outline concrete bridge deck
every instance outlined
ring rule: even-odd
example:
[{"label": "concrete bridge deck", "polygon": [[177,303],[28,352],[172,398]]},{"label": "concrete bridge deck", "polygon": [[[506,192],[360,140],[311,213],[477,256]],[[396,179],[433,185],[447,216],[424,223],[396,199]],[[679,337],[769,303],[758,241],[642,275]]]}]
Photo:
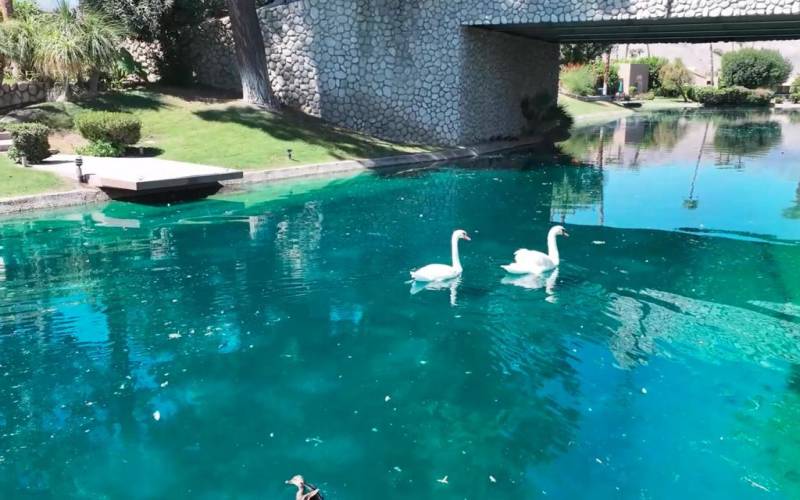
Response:
[{"label": "concrete bridge deck", "polygon": [[[82,173],[87,176],[87,185],[103,189],[112,189],[142,193],[157,191],[176,190],[209,185],[228,180],[243,178],[243,171],[219,167],[173,161],[154,158],[113,158],[83,157]],[[76,155],[57,154],[51,157],[41,164],[33,166],[34,169],[49,171],[66,178],[76,181]]]}]

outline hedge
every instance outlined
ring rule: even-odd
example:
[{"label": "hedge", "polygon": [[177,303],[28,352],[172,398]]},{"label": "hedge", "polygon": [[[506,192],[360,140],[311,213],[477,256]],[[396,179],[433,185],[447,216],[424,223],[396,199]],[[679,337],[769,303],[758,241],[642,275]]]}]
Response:
[{"label": "hedge", "polygon": [[93,143],[102,142],[120,146],[133,145],[141,139],[141,120],[132,114],[97,111],[83,113],[76,118],[76,127],[83,137]]},{"label": "hedge", "polygon": [[5,126],[6,130],[11,133],[12,139],[12,145],[7,152],[10,159],[18,163],[22,163],[22,158],[25,157],[29,163],[38,163],[50,156],[48,136],[50,131],[49,127],[38,123],[25,123],[21,124],[10,124]]},{"label": "hedge", "polygon": [[702,104],[706,106],[750,105],[751,106],[769,106],[775,93],[765,89],[748,89],[744,87],[735,86],[731,87],[716,88],[714,87],[698,87],[694,89],[694,99]]}]

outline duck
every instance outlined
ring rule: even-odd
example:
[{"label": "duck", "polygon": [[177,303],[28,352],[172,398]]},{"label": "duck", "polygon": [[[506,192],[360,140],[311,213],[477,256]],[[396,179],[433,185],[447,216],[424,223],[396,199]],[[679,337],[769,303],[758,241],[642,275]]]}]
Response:
[{"label": "duck", "polygon": [[553,227],[549,230],[547,239],[548,247],[548,254],[542,252],[526,249],[518,249],[514,254],[515,262],[500,266],[507,272],[511,274],[541,274],[559,266],[560,262],[560,258],[557,243],[557,236],[570,237],[563,226],[558,225]]},{"label": "duck", "polygon": [[463,269],[460,262],[458,244],[459,240],[472,241],[466,231],[458,229],[452,233],[451,240],[452,265],[438,264],[430,264],[410,272],[411,277],[414,281],[421,282],[437,282],[444,281],[459,277],[462,273]]}]

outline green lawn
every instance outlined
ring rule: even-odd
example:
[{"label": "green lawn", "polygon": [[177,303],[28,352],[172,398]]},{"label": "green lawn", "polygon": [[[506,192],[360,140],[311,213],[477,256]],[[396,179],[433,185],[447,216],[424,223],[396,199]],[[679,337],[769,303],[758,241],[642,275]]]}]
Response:
[{"label": "green lawn", "polygon": [[624,108],[618,105],[607,102],[587,102],[563,95],[559,95],[558,101],[575,119],[578,125],[584,125],[597,123],[645,112],[698,106],[694,103],[684,103],[682,99],[676,98],[659,98],[649,101],[644,101],[640,108]]},{"label": "green lawn", "polygon": [[35,171],[27,169],[15,164],[4,155],[0,155],[0,197],[8,197],[41,193],[69,189],[69,185],[54,174],[47,172]]},{"label": "green lawn", "polygon": [[[139,116],[144,124],[141,144],[147,148],[147,153],[166,159],[246,169],[260,169],[334,161],[345,159],[378,157],[422,150],[421,148],[395,144],[329,126],[318,119],[290,111],[280,114],[273,114],[245,105],[238,101],[205,99],[164,90],[139,90],[108,94],[94,100],[67,105],[45,104],[28,108],[27,113],[40,114],[35,120],[46,122],[58,128],[70,128],[72,117],[87,109],[98,109],[131,112]],[[293,150],[293,161],[288,158],[287,149]],[[68,139],[66,144],[58,144],[63,149],[70,149]],[[80,139],[73,136],[73,145]]]}]

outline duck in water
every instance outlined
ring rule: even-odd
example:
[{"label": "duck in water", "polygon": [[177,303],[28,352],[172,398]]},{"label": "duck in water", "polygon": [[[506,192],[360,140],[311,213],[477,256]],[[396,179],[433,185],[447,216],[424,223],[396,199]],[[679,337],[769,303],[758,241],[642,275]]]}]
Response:
[{"label": "duck in water", "polygon": [[319,489],[305,482],[303,477],[300,475],[296,475],[285,483],[293,485],[298,488],[297,489],[295,500],[323,500],[323,498],[319,491]]}]

